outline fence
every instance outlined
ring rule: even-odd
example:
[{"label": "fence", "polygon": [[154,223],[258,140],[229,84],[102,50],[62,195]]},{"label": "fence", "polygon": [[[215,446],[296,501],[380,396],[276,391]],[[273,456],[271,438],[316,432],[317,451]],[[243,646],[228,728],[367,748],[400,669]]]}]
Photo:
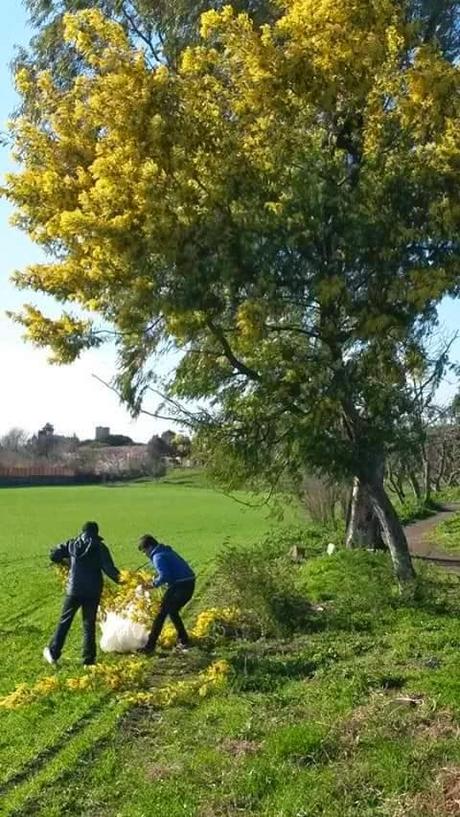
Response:
[{"label": "fence", "polygon": [[101,482],[100,476],[89,473],[81,473],[72,468],[60,465],[46,464],[33,464],[25,466],[4,466],[0,465],[0,487],[55,485],[87,484]]}]

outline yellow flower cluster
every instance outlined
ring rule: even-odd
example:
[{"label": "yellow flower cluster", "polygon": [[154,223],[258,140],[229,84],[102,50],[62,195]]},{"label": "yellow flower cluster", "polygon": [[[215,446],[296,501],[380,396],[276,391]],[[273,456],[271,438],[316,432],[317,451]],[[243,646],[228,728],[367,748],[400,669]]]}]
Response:
[{"label": "yellow flower cluster", "polygon": [[[133,571],[123,570],[120,575],[121,585],[105,584],[101,602],[100,610],[103,618],[109,612],[124,614],[129,610],[129,617],[134,621],[150,628],[151,623],[159,608],[160,602],[159,594],[151,587],[152,577],[151,571]],[[144,589],[146,585],[150,585],[148,590]]]},{"label": "yellow flower cluster", "polygon": [[135,705],[148,705],[158,708],[162,708],[170,706],[192,704],[200,698],[206,697],[225,686],[230,672],[230,665],[224,660],[218,660],[196,677],[188,680],[175,682],[155,690],[138,692],[126,695],[124,699]]},{"label": "yellow flower cluster", "polygon": [[[64,87],[52,73],[19,68],[15,80],[25,106],[9,125],[19,170],[7,176],[4,194],[15,207],[14,219],[39,245],[64,247],[53,263],[34,264],[14,277],[19,285],[96,312],[142,346],[144,325],[161,314],[172,340],[187,347],[200,331],[200,341],[215,341],[204,319],[197,323],[196,314],[209,312],[209,292],[192,290],[196,312],[177,304],[177,299],[152,297],[163,285],[164,269],[170,270],[170,290],[186,285],[193,250],[182,252],[193,234],[201,235],[205,245],[193,248],[210,258],[231,250],[224,239],[228,229],[271,237],[279,233],[294,248],[312,242],[318,229],[317,197],[329,196],[322,179],[331,179],[331,196],[346,194],[350,180],[347,133],[363,147],[362,196],[349,199],[357,211],[346,222],[382,223],[381,201],[393,206],[387,195],[406,177],[433,201],[419,227],[401,226],[402,243],[407,228],[412,244],[441,229],[447,245],[458,235],[459,67],[429,43],[423,43],[416,24],[408,20],[404,3],[382,0],[277,0],[275,20],[261,28],[229,5],[207,11],[201,18],[201,40],[184,52],[177,68],[151,68],[141,48],[131,45],[123,28],[94,8],[63,17],[64,41],[77,52],[82,71]],[[37,309],[27,308],[17,317],[34,343],[51,348],[59,361],[72,359],[99,338],[88,323],[68,315],[51,321]],[[257,314],[245,307],[235,313],[231,328],[235,354],[243,352],[251,365],[273,367],[276,353],[283,364],[286,342],[273,343],[265,365],[258,340],[263,328]],[[197,355],[196,377],[220,375],[219,357]],[[440,263],[431,277],[444,282],[422,302],[435,300],[455,285]],[[279,299],[263,297],[283,318],[292,316],[291,299]],[[351,244],[346,225],[334,243]],[[219,295],[226,304],[232,285],[228,281]],[[300,183],[305,174],[311,179],[307,187]],[[136,294],[127,302],[126,291]]]},{"label": "yellow flower cluster", "polygon": [[241,623],[241,611],[235,607],[229,607],[225,608],[210,608],[201,612],[198,616],[195,624],[191,632],[192,637],[197,640],[206,639],[213,635],[227,635],[229,631],[236,629]]},{"label": "yellow flower cluster", "polygon": [[141,690],[147,681],[148,662],[140,658],[116,664],[102,664],[91,667],[82,676],[60,680],[57,676],[45,677],[32,686],[21,684],[10,694],[0,699],[0,708],[11,710],[20,708],[60,691],[79,692],[105,690],[124,693],[122,699],[131,704],[146,704],[160,708],[172,705],[191,703],[201,697],[205,697],[225,685],[230,671],[228,663],[222,660],[215,662],[197,676],[185,681],[174,682],[154,690]]},{"label": "yellow flower cluster", "polygon": [[142,686],[146,681],[146,673],[149,663],[144,659],[134,659],[123,663],[101,664],[88,667],[84,674],[80,676],[66,679],[55,676],[45,677],[33,685],[21,684],[10,694],[0,699],[0,708],[9,709],[15,709],[31,703],[41,698],[47,697],[57,692],[66,690],[80,692],[92,690],[93,691],[108,689],[112,691],[124,691]]},{"label": "yellow flower cluster", "polygon": [[63,564],[55,564],[54,567],[55,572],[62,586],[64,587],[66,586],[69,572],[67,565]]},{"label": "yellow flower cluster", "polygon": [[257,340],[264,336],[264,322],[266,318],[263,307],[259,304],[253,301],[245,301],[239,308],[237,314],[237,326],[242,336],[248,340]]},{"label": "yellow flower cluster", "polygon": [[89,667],[84,676],[67,679],[65,683],[66,688],[73,691],[79,691],[104,689],[108,689],[114,691],[121,691],[141,686],[145,683],[148,664],[146,660],[138,659],[132,659],[132,660],[108,664],[102,663]]},{"label": "yellow flower cluster", "polygon": [[11,710],[30,704],[41,698],[46,697],[58,691],[61,686],[59,679],[54,676],[49,676],[39,680],[35,685],[30,685],[23,683],[17,686],[13,692],[6,696],[0,699],[0,708]]}]

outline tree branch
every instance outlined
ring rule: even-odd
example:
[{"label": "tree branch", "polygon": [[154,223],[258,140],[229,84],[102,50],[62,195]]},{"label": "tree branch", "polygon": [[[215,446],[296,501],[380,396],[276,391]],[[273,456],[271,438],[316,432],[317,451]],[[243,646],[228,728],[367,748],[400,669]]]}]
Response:
[{"label": "tree branch", "polygon": [[309,330],[303,328],[299,326],[287,325],[275,325],[265,324],[264,328],[272,332],[283,332],[287,331],[289,332],[301,334],[314,339],[320,339],[320,335],[316,332]]},{"label": "tree branch", "polygon": [[151,38],[141,30],[134,17],[128,10],[126,4],[122,3],[122,11],[134,33],[148,48],[157,64],[161,64],[162,61],[158,52],[154,46]]},{"label": "tree branch", "polygon": [[[179,422],[191,428],[195,428],[196,424],[189,421],[183,418],[179,421],[176,417],[163,415],[158,412],[152,412],[141,407],[138,411],[142,414],[152,417],[152,418],[164,420],[168,422],[175,423]],[[123,402],[122,396],[119,390],[114,386],[104,380],[96,374],[92,374],[92,377],[111,391]]]},{"label": "tree branch", "polygon": [[[221,345],[224,352],[224,354],[237,371],[244,375],[254,382],[262,383],[264,378],[255,370],[245,364],[236,357],[227,339],[221,329],[214,324],[210,319],[207,323],[209,329]],[[286,405],[285,411],[290,412],[297,416],[305,416],[307,413],[294,403],[291,402]]]},{"label": "tree branch", "polygon": [[263,377],[254,369],[248,366],[237,358],[222,330],[218,327],[210,320],[208,320],[207,324],[210,331],[218,341],[222,347],[224,354],[232,365],[242,374],[243,374],[251,380],[257,382],[261,382]]},{"label": "tree branch", "polygon": [[[168,403],[176,410],[190,419],[190,426],[193,422],[195,425],[200,423],[200,420],[197,415],[187,409],[177,401],[171,398],[157,389],[149,385],[146,389],[161,398],[164,402]],[[200,410],[207,418],[208,422],[212,422],[214,417],[205,409],[201,408]]]}]

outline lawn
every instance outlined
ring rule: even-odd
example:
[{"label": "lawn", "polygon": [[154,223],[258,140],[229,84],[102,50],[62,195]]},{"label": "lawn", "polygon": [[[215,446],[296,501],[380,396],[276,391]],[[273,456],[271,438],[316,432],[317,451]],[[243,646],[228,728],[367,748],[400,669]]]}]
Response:
[{"label": "lawn", "polygon": [[[279,526],[265,508],[249,508],[205,486],[165,482],[105,487],[65,487],[0,489],[0,564],[2,583],[0,598],[0,632],[1,636],[0,695],[6,695],[19,683],[30,683],[48,674],[41,656],[42,648],[49,638],[60,610],[61,591],[54,572],[49,566],[48,551],[51,546],[75,534],[85,520],[96,519],[119,567],[135,568],[143,561],[135,546],[140,534],[148,531],[181,550],[197,570],[200,581],[204,582],[212,559],[225,542],[249,543]],[[112,728],[119,712],[107,703],[105,695],[95,694],[82,697],[68,695],[55,702],[34,704],[26,711],[0,712],[0,793],[5,814],[22,802],[35,776],[53,774],[53,763],[61,767],[66,765],[65,753],[73,751],[77,754]],[[61,671],[71,675],[79,671],[80,627],[77,621],[70,636]]]},{"label": "lawn", "polygon": [[[399,595],[386,554],[338,551],[334,556],[316,556],[296,565],[282,557],[267,574],[276,590],[288,574],[294,590],[313,605],[308,625],[287,636],[253,640],[238,638],[199,644],[186,656],[155,657],[149,665],[148,689],[187,687],[219,660],[230,669],[225,687],[160,706],[146,702],[135,704],[108,690],[57,691],[11,711],[0,711],[1,813],[5,817],[246,817],[445,817],[459,813],[460,789],[460,614],[458,577],[422,568],[415,596]],[[66,535],[86,517],[98,517],[119,562],[134,567],[138,560],[132,544],[138,532],[149,528],[182,549],[199,566],[209,564],[230,531],[231,542],[250,545],[269,529],[276,535],[275,522],[263,510],[247,509],[205,487],[177,482],[154,485],[135,485],[124,488],[60,489],[3,492],[2,556],[8,598],[2,608],[3,663],[1,681],[3,694],[22,681],[30,682],[50,674],[41,664],[40,651],[60,606],[55,580],[42,555],[49,543]],[[78,632],[74,633],[67,658],[57,676],[61,681],[78,676]],[[116,670],[126,666],[127,658],[105,657],[103,664]],[[254,557],[248,568],[248,582],[263,563]],[[280,551],[288,539],[280,537]]]}]

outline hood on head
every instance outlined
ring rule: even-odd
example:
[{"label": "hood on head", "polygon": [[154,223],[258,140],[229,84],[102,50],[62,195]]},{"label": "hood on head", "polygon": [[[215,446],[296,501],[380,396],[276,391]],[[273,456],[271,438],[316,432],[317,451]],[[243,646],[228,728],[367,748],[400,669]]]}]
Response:
[{"label": "hood on head", "polygon": [[83,533],[72,542],[69,549],[72,556],[77,559],[83,558],[96,548],[99,542],[99,538],[92,536],[88,533]]},{"label": "hood on head", "polygon": [[151,548],[150,553],[156,553],[170,551],[173,549],[168,545],[163,544],[159,542],[156,546]]}]

